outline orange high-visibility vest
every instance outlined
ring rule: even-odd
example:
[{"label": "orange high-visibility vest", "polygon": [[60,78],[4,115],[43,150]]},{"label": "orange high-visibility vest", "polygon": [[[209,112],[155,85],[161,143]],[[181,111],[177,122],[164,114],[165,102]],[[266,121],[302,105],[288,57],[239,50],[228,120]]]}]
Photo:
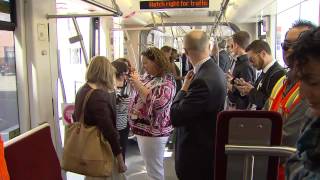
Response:
[{"label": "orange high-visibility vest", "polygon": [[288,93],[284,96],[284,93],[286,89],[288,84],[286,76],[283,76],[283,77],[279,79],[277,83],[275,85],[269,98],[269,110],[278,112],[284,116],[285,117],[289,116],[288,115],[299,102],[300,102],[301,98],[299,94],[300,86],[300,82],[298,82],[292,87]]},{"label": "orange high-visibility vest", "polygon": [[4,149],[3,142],[1,136],[0,137],[0,180],[10,180],[9,174],[7,168],[5,159],[4,154]]}]

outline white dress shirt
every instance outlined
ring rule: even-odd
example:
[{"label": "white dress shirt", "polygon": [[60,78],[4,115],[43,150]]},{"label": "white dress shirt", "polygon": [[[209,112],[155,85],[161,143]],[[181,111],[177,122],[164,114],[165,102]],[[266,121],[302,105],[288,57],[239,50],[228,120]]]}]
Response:
[{"label": "white dress shirt", "polygon": [[202,60],[196,64],[194,66],[194,70],[193,68],[194,74],[196,74],[204,63],[211,59],[211,58],[209,55],[208,57]]}]

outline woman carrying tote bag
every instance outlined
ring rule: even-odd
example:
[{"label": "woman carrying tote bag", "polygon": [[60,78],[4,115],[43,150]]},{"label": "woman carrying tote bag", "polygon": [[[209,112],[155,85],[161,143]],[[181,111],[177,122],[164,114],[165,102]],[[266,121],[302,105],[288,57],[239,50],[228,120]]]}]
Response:
[{"label": "woman carrying tote bag", "polygon": [[[118,132],[116,128],[116,102],[114,90],[115,71],[111,64],[107,58],[102,56],[95,56],[91,61],[89,66],[87,70],[86,77],[87,82],[81,87],[77,93],[75,103],[75,111],[73,115],[74,122],[79,122],[81,117],[83,102],[86,103],[83,110],[84,114],[84,124],[87,126],[95,126],[99,129],[105,140],[107,140],[111,147],[112,152],[114,156],[114,163],[112,172],[110,177],[94,177],[86,176],[85,180],[114,180],[123,179],[122,175],[121,173],[125,172],[127,168],[124,163],[119,141],[119,136]],[[85,102],[85,98],[89,92],[91,93],[88,98]]]}]

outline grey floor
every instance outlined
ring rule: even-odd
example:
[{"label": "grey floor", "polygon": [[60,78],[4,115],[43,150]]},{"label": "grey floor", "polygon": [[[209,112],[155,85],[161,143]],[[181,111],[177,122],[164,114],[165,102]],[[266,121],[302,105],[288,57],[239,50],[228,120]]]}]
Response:
[{"label": "grey floor", "polygon": [[[125,173],[127,177],[127,180],[148,180],[146,174],[145,166],[139,151],[137,143],[133,140],[129,140],[128,146],[127,149],[126,162],[128,169],[126,173]],[[165,158],[164,162],[165,170],[165,180],[178,180],[175,174],[174,165],[174,159],[172,151],[167,149],[165,153]],[[67,173],[67,179],[70,180],[83,180],[84,178],[83,176],[71,173]]]}]

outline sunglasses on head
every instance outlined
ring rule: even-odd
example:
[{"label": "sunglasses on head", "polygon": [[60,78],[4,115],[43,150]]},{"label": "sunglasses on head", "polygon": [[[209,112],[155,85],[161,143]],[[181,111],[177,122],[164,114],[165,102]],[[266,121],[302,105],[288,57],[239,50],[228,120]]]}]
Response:
[{"label": "sunglasses on head", "polygon": [[281,43],[281,46],[284,51],[287,51],[291,48],[296,44],[297,44],[297,41],[293,42],[288,42],[284,41],[286,42]]},{"label": "sunglasses on head", "polygon": [[[281,43],[281,46],[284,51],[287,51],[291,48],[298,43],[302,36],[308,32],[310,32],[310,30],[304,30],[306,31],[302,31],[298,36],[297,39],[291,42],[285,39],[283,43]],[[288,31],[285,36],[286,38],[287,36]]]}]

